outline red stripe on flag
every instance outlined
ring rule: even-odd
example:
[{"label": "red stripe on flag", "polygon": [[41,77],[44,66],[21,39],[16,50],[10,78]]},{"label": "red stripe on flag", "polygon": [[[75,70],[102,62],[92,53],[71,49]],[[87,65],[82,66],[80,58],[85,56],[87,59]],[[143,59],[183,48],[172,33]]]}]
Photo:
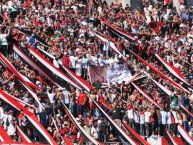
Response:
[{"label": "red stripe on flag", "polygon": [[0,127],[0,136],[4,141],[3,142],[7,143],[11,143],[9,144],[13,143],[12,139],[11,138],[7,133],[1,125]]},{"label": "red stripe on flag", "polygon": [[94,89],[93,86],[79,76],[78,76],[73,72],[64,66],[63,65],[64,69],[68,72],[66,73],[70,73],[68,74],[71,75],[75,80],[79,82],[81,86],[82,86],[89,92]]},{"label": "red stripe on flag", "polygon": [[24,143],[33,143],[31,141],[24,133],[19,127],[20,126],[16,126],[16,129],[19,135]]},{"label": "red stripe on flag", "polygon": [[14,49],[17,54],[21,57],[29,64],[36,69],[42,74],[55,85],[57,86],[59,85],[55,83],[49,76],[50,75],[48,75],[38,66],[26,55],[22,52],[20,48],[14,45],[13,49]]},{"label": "red stripe on flag", "polygon": [[99,99],[100,104],[101,103],[111,111],[113,110],[113,107],[106,102],[101,96]]},{"label": "red stripe on flag", "polygon": [[149,66],[150,70],[151,69],[156,73],[160,75],[163,79],[167,80],[177,88],[183,91],[190,92],[184,88],[180,85],[175,82],[171,79],[169,78],[165,75],[150,64],[139,56],[132,51],[128,49],[132,54],[134,56],[137,58],[143,63],[148,66]]},{"label": "red stripe on flag", "polygon": [[184,143],[181,138],[177,137],[175,137],[170,133],[168,129],[166,129],[166,132],[169,138],[174,145],[184,145]]},{"label": "red stripe on flag", "polygon": [[149,96],[138,86],[133,82],[131,82],[134,87],[147,99],[155,105],[162,110],[164,109],[158,104]]},{"label": "red stripe on flag", "polygon": [[170,74],[171,73],[182,81],[189,85],[184,79],[184,78],[179,69],[175,67],[166,61],[161,57],[157,54],[154,55],[162,62],[160,63],[164,63],[163,64],[168,70],[169,72],[170,70]]},{"label": "red stripe on flag", "polygon": [[0,57],[2,62],[6,65],[7,68],[11,70],[9,71],[11,71],[17,76],[19,80],[31,88],[36,89],[40,91],[42,90],[39,88],[34,84],[30,82],[25,80],[15,68],[2,54],[3,53],[0,53]]},{"label": "red stripe on flag", "polygon": [[20,111],[23,111],[26,116],[29,120],[34,126],[45,138],[51,145],[57,145],[57,144],[51,136],[47,131],[39,122],[35,116],[34,114],[24,107],[11,97],[9,96],[12,96],[8,94],[1,90],[0,91],[0,96],[2,100],[3,100],[15,108]]},{"label": "red stripe on flag", "polygon": [[139,134],[128,125],[127,124],[125,121],[122,121],[122,123],[130,133],[134,135],[143,145],[150,145],[147,141],[142,138]]},{"label": "red stripe on flag", "polygon": [[137,41],[134,37],[126,33],[121,30],[110,25],[110,24],[105,21],[101,20],[101,23],[103,23],[114,30],[120,33],[126,37],[134,41]]},{"label": "red stripe on flag", "polygon": [[67,136],[63,136],[64,139],[67,145],[74,145],[72,142]]},{"label": "red stripe on flag", "polygon": [[161,140],[162,145],[170,145],[165,137],[164,138],[162,135]]},{"label": "red stripe on flag", "polygon": [[[75,81],[70,78],[59,69],[57,68],[49,61],[39,52],[30,46],[28,46],[28,49],[34,53],[49,65],[59,73],[63,75],[62,76],[66,77],[62,79],[66,79],[64,80],[70,83],[75,87],[81,90],[82,90],[80,86],[79,88],[79,84],[78,86]],[[47,65],[46,67],[48,67]]]},{"label": "red stripe on flag", "polygon": [[138,143],[127,133],[112,119],[111,118],[108,114],[107,116],[107,114],[98,104],[98,102],[97,104],[95,100],[92,100],[98,108],[108,120],[117,130],[119,133],[123,135],[123,136],[127,141],[128,142],[132,145],[138,145]]},{"label": "red stripe on flag", "polygon": [[178,124],[178,130],[181,135],[186,141],[187,142],[191,145],[193,145],[193,139],[187,132],[183,127],[182,125]]},{"label": "red stripe on flag", "polygon": [[180,107],[187,113],[192,117],[193,117],[193,115],[186,107],[181,104],[180,103]]}]

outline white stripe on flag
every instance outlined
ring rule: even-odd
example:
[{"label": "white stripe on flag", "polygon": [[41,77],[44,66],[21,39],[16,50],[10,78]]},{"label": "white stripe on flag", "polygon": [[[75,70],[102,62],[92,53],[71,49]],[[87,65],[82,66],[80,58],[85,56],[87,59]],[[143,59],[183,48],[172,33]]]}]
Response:
[{"label": "white stripe on flag", "polygon": [[193,145],[193,141],[192,137],[189,137],[191,136],[187,133],[189,132],[186,132],[182,126],[182,125],[179,124],[178,126],[178,130],[179,132],[186,141],[191,145]]},{"label": "white stripe on flag", "polygon": [[169,95],[169,96],[172,95],[172,91],[171,91],[156,81],[152,78],[150,78],[159,88],[160,86],[160,90],[161,88],[165,93]]},{"label": "white stripe on flag", "polygon": [[4,140],[0,134],[0,141],[3,142],[4,142]]},{"label": "white stripe on flag", "polygon": [[60,69],[59,71],[55,66],[51,65],[43,59],[31,49],[29,49],[30,53],[35,57],[43,64],[45,65],[43,66],[45,66],[56,75],[62,79],[73,85],[75,87],[81,90],[81,88],[74,83],[74,82],[69,79],[64,75],[63,75],[61,71],[60,73]]},{"label": "white stripe on flag", "polygon": [[74,117],[67,107],[64,105],[62,101],[61,101],[65,109],[75,123],[76,125],[81,131],[85,136],[86,134],[86,138],[87,136],[91,142],[96,145],[100,145],[100,143],[96,141],[96,140],[87,133],[77,121],[75,117],[74,119]]},{"label": "white stripe on flag", "polygon": [[32,143],[32,142],[25,134],[20,128],[17,124],[16,127],[19,133],[19,135],[23,136],[21,137],[22,139],[22,141],[26,141],[28,143]]},{"label": "white stripe on flag", "polygon": [[159,105],[149,96],[144,92],[143,91],[142,89],[133,82],[130,83],[143,95],[143,96],[155,105],[162,110],[164,109]]},{"label": "white stripe on flag", "polygon": [[193,115],[186,107],[181,104],[180,103],[180,107],[185,111],[192,117],[193,117]]},{"label": "white stripe on flag", "polygon": [[44,132],[40,126],[39,127],[39,123],[38,125],[36,121],[38,120],[35,121],[35,120],[30,117],[31,116],[26,115],[26,116],[30,121],[36,128],[36,129],[40,131],[40,132],[46,139],[51,145],[56,145],[56,144],[52,142],[52,140],[48,137],[50,136],[47,136],[46,132]]},{"label": "white stripe on flag", "polygon": [[1,60],[8,69],[12,71],[15,75],[15,77],[16,75],[18,79],[29,87],[35,89],[39,89],[40,90],[36,85],[31,82],[25,80],[21,75],[16,69],[9,61],[8,59],[4,57],[2,53],[0,53]]},{"label": "white stripe on flag", "polygon": [[107,118],[114,126],[124,137],[131,145],[136,145],[136,144],[133,140],[133,139],[128,136],[121,128],[121,127],[116,124],[106,113],[107,112],[103,111],[104,110],[97,104],[99,103],[94,102],[96,101],[91,98],[92,100],[95,104],[100,110],[102,112],[104,112],[103,113]]},{"label": "white stripe on flag", "polygon": [[[85,82],[83,82],[80,80],[74,75],[65,67],[63,66],[61,61],[59,61],[59,63],[67,73],[69,73],[72,78],[73,76],[73,80],[74,78],[77,82],[78,80],[78,84],[79,82],[81,86],[85,88],[89,93],[91,90],[85,83],[86,83],[88,82],[83,83]],[[90,85],[89,83],[88,85]],[[91,87],[92,87],[92,86],[91,85]]]},{"label": "white stripe on flag", "polygon": [[31,90],[24,84],[23,85],[32,96],[37,102],[38,103],[40,108],[43,109],[44,109],[44,108],[40,101],[39,100],[39,99],[35,93]]},{"label": "white stripe on flag", "polygon": [[171,140],[173,145],[178,145],[173,138],[173,137],[169,131],[167,129],[166,132],[167,134]]},{"label": "white stripe on flag", "polygon": [[114,43],[97,34],[95,32],[91,31],[91,33],[98,37],[100,39],[105,43],[109,43],[111,48],[117,53],[123,57],[124,58],[123,54],[121,53],[120,52],[116,47]]},{"label": "white stripe on flag", "polygon": [[160,71],[154,67],[154,66],[150,64],[135,53],[132,51],[128,49],[128,51],[130,51],[134,57],[135,56],[137,58],[143,63],[147,66],[150,66],[148,67],[154,71],[154,72],[158,74],[163,78],[171,83],[172,83],[172,84],[174,87],[184,91],[189,92],[188,90],[183,87],[179,84],[174,81],[170,78],[168,77]]},{"label": "white stripe on flag", "polygon": [[162,62],[160,63],[164,63],[163,64],[169,71],[171,73],[179,79],[188,85],[189,85],[191,84],[187,83],[181,76],[180,77],[178,73],[165,62],[164,62],[163,58],[162,58],[157,54],[154,55]]},{"label": "white stripe on flag", "polygon": [[12,106],[16,109],[20,111],[22,110],[31,123],[36,127],[36,129],[40,131],[40,132],[51,145],[57,145],[56,143],[47,131],[47,130],[43,128],[43,127],[38,121],[34,114],[28,110],[24,107],[11,97],[10,96],[9,94],[5,93],[5,92],[0,90],[0,98]]},{"label": "white stripe on flag", "polygon": [[62,88],[62,87],[51,79],[40,67],[39,69],[39,65],[38,67],[33,61],[32,63],[29,59],[31,58],[27,58],[25,55],[25,53],[24,55],[22,51],[21,53],[21,50],[14,45],[13,49],[14,49],[15,52],[29,64],[34,68],[37,70],[47,78],[55,85],[60,88]]}]

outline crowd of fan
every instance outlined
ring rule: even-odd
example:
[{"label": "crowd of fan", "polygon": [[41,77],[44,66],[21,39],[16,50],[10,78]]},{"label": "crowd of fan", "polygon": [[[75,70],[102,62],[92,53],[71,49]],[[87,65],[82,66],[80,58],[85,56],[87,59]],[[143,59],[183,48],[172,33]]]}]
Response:
[{"label": "crowd of fan", "polygon": [[[31,0],[30,5],[27,1],[17,0],[11,0],[7,1],[3,0],[0,5],[0,18],[1,30],[0,39],[1,51],[9,60],[22,74],[26,76],[42,90],[38,95],[42,104],[45,106],[45,110],[40,109],[37,104],[28,91],[26,91],[18,81],[6,69],[3,65],[0,65],[1,69],[0,84],[2,89],[33,106],[26,106],[29,110],[36,114],[40,122],[49,132],[60,145],[63,141],[61,137],[69,136],[74,143],[82,143],[83,137],[68,117],[64,110],[62,103],[66,105],[77,120],[88,134],[101,142],[120,142],[113,128],[110,124],[93,103],[92,99],[97,101],[102,98],[113,107],[113,111],[109,111],[106,107],[102,106],[115,121],[120,125],[122,120],[126,120],[131,127],[142,136],[147,138],[152,137],[166,136],[165,131],[167,127],[175,136],[178,136],[177,125],[182,124],[185,129],[193,138],[193,127],[192,118],[180,109],[178,105],[182,104],[192,112],[193,94],[175,90],[173,86],[162,79],[130,54],[127,49],[131,49],[144,59],[148,61],[165,74],[180,84],[181,82],[162,66],[157,61],[154,54],[157,53],[181,71],[185,79],[193,89],[193,68],[192,64],[193,60],[193,27],[192,23],[193,17],[193,11],[192,7],[186,7],[185,3],[181,3],[180,8],[176,10],[172,5],[165,5],[161,3],[156,4],[152,1],[145,3],[143,11],[139,10],[132,10],[127,4],[124,9],[120,3],[113,3],[109,6],[105,1],[95,0],[88,3],[84,1],[74,0],[72,3],[67,0],[43,0],[45,1]],[[88,65],[112,65],[116,63],[123,63],[127,65],[133,74],[145,71],[151,74],[153,78],[175,93],[169,96],[164,93],[147,78],[145,78],[136,83],[161,106],[165,109],[163,110],[158,109],[152,103],[147,100],[136,90],[130,84],[126,85],[124,82],[116,85],[110,84],[106,88],[102,88],[100,82],[94,82],[95,89],[89,95],[71,86],[71,91],[62,90],[54,86],[49,82],[40,81],[38,78],[45,78],[34,69],[13,53],[13,37],[16,35],[14,27],[24,28],[32,31],[47,42],[51,47],[51,49],[36,43],[33,33],[28,42],[25,36],[18,40],[22,49],[26,49],[26,44],[30,44],[34,48],[41,47],[56,57],[54,64],[56,67],[59,59],[62,61],[64,66],[68,67],[80,76],[89,82],[88,71]],[[34,141],[40,141],[40,135],[32,126],[25,117],[22,112],[16,113],[6,104],[1,101],[0,108],[0,120],[1,124],[11,137],[16,140],[19,140],[16,130],[16,125],[20,126],[27,136]],[[122,30],[139,40],[136,44],[116,36],[99,20],[107,21],[113,26]],[[120,56],[111,48],[99,39],[90,34],[90,30],[96,30],[103,34],[108,40],[114,42],[119,51],[127,57],[124,59]],[[132,63],[134,67],[130,66],[126,58]],[[54,125],[57,124],[58,128]]]}]

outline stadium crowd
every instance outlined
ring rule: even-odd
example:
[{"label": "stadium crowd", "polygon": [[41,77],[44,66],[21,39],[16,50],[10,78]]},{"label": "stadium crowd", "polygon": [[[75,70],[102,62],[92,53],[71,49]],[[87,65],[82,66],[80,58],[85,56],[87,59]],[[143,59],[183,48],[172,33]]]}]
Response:
[{"label": "stadium crowd", "polygon": [[[80,144],[86,140],[65,112],[63,104],[67,107],[79,123],[87,133],[100,142],[105,142],[118,143],[122,141],[117,137],[117,133],[112,126],[95,105],[92,100],[96,100],[97,102],[101,99],[108,103],[114,109],[110,110],[101,104],[101,106],[120,127],[123,119],[139,134],[148,140],[149,138],[157,140],[162,136],[166,137],[166,128],[175,136],[179,136],[177,127],[180,123],[188,133],[193,137],[193,124],[191,115],[186,113],[180,106],[181,104],[193,113],[193,90],[189,90],[189,93],[176,89],[170,84],[133,56],[129,50],[131,50],[147,61],[170,78],[187,89],[193,88],[193,7],[187,7],[185,1],[181,1],[180,7],[176,8],[171,4],[166,4],[162,1],[156,4],[152,1],[144,2],[142,10],[132,10],[127,4],[124,8],[121,3],[113,3],[109,6],[106,1],[96,0],[85,1],[87,0],[33,0],[29,1],[15,0],[1,0],[0,5],[0,50],[22,75],[26,76],[43,91],[37,93],[39,98],[45,109],[42,109],[31,95],[21,84],[14,75],[9,72],[1,63],[0,84],[1,89],[30,105],[24,106],[29,110],[35,114],[40,122],[54,138],[58,144],[64,144],[64,139],[67,135],[73,143]],[[117,63],[122,64],[129,68],[130,72],[134,75],[138,73],[147,74],[173,92],[170,96],[154,84],[149,77],[145,77],[135,83],[157,103],[164,109],[162,110],[158,108],[131,85],[124,82],[113,84],[110,83],[105,86],[99,81],[93,83],[94,89],[89,94],[70,85],[70,92],[64,89],[58,88],[48,81],[45,77],[24,61],[13,51],[13,45],[16,38],[22,50],[27,51],[28,44],[35,48],[40,47],[54,56],[53,64],[59,68],[59,61],[90,83],[88,72],[88,65],[107,66],[112,66]],[[47,143],[41,139],[41,136],[31,125],[22,111],[16,113],[6,102],[1,101],[0,106],[0,123],[12,139],[17,141],[21,140],[16,131],[16,124],[20,127],[33,142]],[[156,53],[180,70],[185,79],[189,85],[186,84],[169,72],[155,57]],[[114,34],[103,22],[104,21],[132,36],[136,39],[136,43],[127,40]],[[99,32],[104,37],[108,40],[113,42],[118,49],[125,57],[120,56],[108,45],[92,34],[91,30]],[[16,28],[22,28],[33,32],[28,41],[27,35],[20,35]],[[43,39],[51,47],[49,48],[37,42],[36,37],[38,36]]]}]

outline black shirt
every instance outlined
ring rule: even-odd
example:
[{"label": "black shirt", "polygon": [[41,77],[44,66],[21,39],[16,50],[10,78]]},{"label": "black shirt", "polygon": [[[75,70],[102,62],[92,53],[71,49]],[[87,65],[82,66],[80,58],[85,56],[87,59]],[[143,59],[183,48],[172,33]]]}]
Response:
[{"label": "black shirt", "polygon": [[112,118],[115,119],[120,119],[121,121],[122,117],[122,109],[118,107],[117,107],[113,110],[112,114]]}]

